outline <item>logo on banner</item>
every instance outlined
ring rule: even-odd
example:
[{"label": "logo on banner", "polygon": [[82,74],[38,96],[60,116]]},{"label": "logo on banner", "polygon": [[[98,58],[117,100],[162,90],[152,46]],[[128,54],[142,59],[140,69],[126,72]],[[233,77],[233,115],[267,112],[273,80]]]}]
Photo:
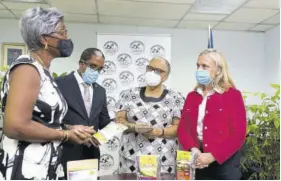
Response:
[{"label": "logo on banner", "polygon": [[120,83],[125,86],[129,86],[129,85],[133,84],[134,80],[134,76],[132,72],[128,71],[124,71],[120,73],[119,78],[120,79]]},{"label": "logo on banner", "polygon": [[115,55],[118,51],[118,46],[116,42],[112,41],[108,41],[104,44],[103,49],[104,47],[104,52],[109,55]]},{"label": "logo on banner", "polygon": [[114,171],[113,174],[114,175],[119,174],[119,169],[118,169]]},{"label": "logo on banner", "polygon": [[153,57],[161,56],[165,56],[165,50],[163,46],[159,45],[155,45],[151,47],[150,52]]},{"label": "logo on banner", "polygon": [[126,68],[130,66],[131,64],[132,66],[132,59],[130,55],[125,53],[121,53],[123,54],[118,55],[117,60],[118,63],[121,67]]},{"label": "logo on banner", "polygon": [[107,93],[114,93],[117,89],[117,82],[113,79],[104,79],[102,82],[102,86],[105,88]]},{"label": "logo on banner", "polygon": [[102,170],[107,170],[111,169],[114,165],[114,158],[112,156],[108,154],[105,154],[101,156],[100,159],[100,166]]},{"label": "logo on banner", "polygon": [[137,81],[138,85],[140,86],[144,86],[145,84],[145,74],[142,74],[138,76]]},{"label": "logo on banner", "polygon": [[107,99],[107,106],[108,110],[113,110],[115,106],[116,102],[116,100],[112,97],[108,96]]},{"label": "logo on banner", "polygon": [[120,141],[118,137],[114,136],[113,139],[107,141],[106,146],[106,148],[110,151],[116,151],[120,146]]},{"label": "logo on banner", "polygon": [[142,57],[142,58],[137,59],[135,62],[136,68],[140,71],[145,71],[146,70],[146,66],[148,65],[149,60],[145,58]]},{"label": "logo on banner", "polygon": [[122,95],[123,96],[125,92],[129,91],[128,90],[125,90],[121,91],[119,95],[119,99],[122,99]]},{"label": "logo on banner", "polygon": [[137,55],[141,54],[145,51],[145,47],[143,42],[139,41],[134,41],[130,44],[130,48],[132,53]]},{"label": "logo on banner", "polygon": [[111,75],[116,73],[116,66],[114,62],[110,61],[105,61],[104,66],[104,67],[101,72],[102,75]]}]

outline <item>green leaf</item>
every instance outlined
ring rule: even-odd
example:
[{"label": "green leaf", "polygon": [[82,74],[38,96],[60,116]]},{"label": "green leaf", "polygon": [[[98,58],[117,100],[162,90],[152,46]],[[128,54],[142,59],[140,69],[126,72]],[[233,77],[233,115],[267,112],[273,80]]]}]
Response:
[{"label": "green leaf", "polygon": [[264,93],[263,92],[260,96],[261,99],[264,99],[267,95]]},{"label": "green leaf", "polygon": [[254,93],[254,96],[257,96],[261,93],[256,92],[258,93]]},{"label": "green leaf", "polygon": [[270,84],[271,87],[275,89],[280,89],[280,85],[278,84]]},{"label": "green leaf", "polygon": [[275,94],[276,97],[280,97],[280,89],[278,90],[277,91]]},{"label": "green leaf", "polygon": [[57,78],[58,77],[57,73],[53,72],[52,76],[53,74],[53,78]]},{"label": "green leaf", "polygon": [[254,124],[250,125],[248,125],[247,129],[248,133],[252,131],[252,132],[256,132],[255,131],[258,127],[258,125]]},{"label": "green leaf", "polygon": [[276,119],[275,117],[274,121],[274,125],[276,129],[278,129],[280,125],[280,119]]},{"label": "green leaf", "polygon": [[65,72],[61,74],[60,77],[62,77],[68,74],[66,73],[68,72]]},{"label": "green leaf", "polygon": [[263,147],[267,146],[268,145],[269,145],[266,139],[263,144]]}]

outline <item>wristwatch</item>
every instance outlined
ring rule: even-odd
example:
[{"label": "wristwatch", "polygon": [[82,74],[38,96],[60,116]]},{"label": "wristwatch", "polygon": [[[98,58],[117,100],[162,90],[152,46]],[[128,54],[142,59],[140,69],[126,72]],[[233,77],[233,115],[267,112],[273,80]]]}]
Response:
[{"label": "wristwatch", "polygon": [[162,132],[161,136],[164,136],[164,128],[162,128]]}]

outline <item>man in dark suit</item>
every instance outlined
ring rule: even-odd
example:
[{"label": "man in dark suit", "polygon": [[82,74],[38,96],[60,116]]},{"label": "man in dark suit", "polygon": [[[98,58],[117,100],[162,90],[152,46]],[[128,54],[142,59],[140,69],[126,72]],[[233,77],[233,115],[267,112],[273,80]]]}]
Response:
[{"label": "man in dark suit", "polygon": [[[98,84],[96,82],[100,72],[103,69],[105,58],[103,54],[99,49],[93,48],[89,48],[84,50],[81,56],[79,63],[79,69],[63,77],[59,77],[56,81],[62,93],[68,104],[68,111],[64,121],[66,128],[81,125],[81,131],[83,130],[83,126],[93,127],[96,132],[99,129],[103,129],[110,121],[110,120],[107,108],[106,94],[105,89]],[[100,158],[100,151],[97,145],[92,142],[86,145],[76,145],[68,142],[63,145],[63,152],[62,159],[65,172],[66,174],[66,164],[68,161],[79,160],[87,159]]]}]

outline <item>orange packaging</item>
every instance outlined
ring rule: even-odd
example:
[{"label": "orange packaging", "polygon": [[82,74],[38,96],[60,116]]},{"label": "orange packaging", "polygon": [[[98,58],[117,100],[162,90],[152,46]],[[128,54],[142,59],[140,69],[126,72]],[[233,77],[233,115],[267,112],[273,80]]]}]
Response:
[{"label": "orange packaging", "polygon": [[178,180],[193,180],[194,176],[194,169],[192,167],[193,160],[193,156],[192,152],[184,151],[177,150],[177,161],[176,178]]}]

